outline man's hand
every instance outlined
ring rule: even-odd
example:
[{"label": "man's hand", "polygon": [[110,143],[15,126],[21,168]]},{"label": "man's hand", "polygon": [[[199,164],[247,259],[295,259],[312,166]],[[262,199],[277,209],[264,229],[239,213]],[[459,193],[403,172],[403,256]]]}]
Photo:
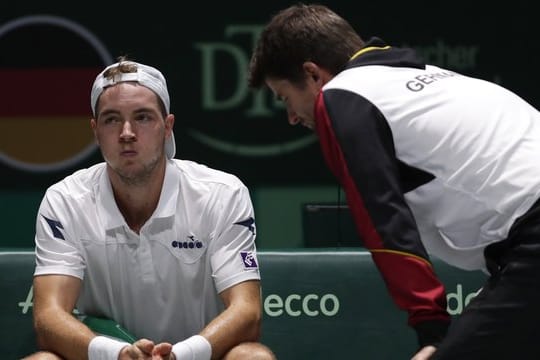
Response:
[{"label": "man's hand", "polygon": [[152,351],[152,360],[174,360],[176,359],[175,355],[171,352],[172,350],[173,345],[169,343],[161,343],[154,346],[154,347]]},{"label": "man's hand", "polygon": [[122,349],[119,355],[118,360],[175,360],[176,358],[172,352],[172,344],[168,343],[160,343],[155,345],[153,341],[146,339],[140,339],[133,343],[132,345],[126,346]]},{"label": "man's hand", "polygon": [[435,353],[436,349],[436,347],[429,345],[424,347],[423,347],[419,352],[415,354],[411,360],[427,360]]},{"label": "man's hand", "polygon": [[118,358],[120,360],[152,360],[152,351],[154,347],[154,342],[147,339],[140,339],[135,342],[131,345],[127,346],[122,349]]}]

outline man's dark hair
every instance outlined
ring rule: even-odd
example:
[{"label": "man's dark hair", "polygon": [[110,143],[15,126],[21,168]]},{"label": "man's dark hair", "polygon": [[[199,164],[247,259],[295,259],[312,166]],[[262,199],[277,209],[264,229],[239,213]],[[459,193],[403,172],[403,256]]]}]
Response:
[{"label": "man's dark hair", "polygon": [[349,23],[326,6],[314,4],[310,5],[300,3],[282,10],[274,15],[263,30],[254,50],[249,66],[248,85],[252,88],[260,88],[264,83],[266,78],[283,79],[299,84],[304,82],[303,62],[311,61],[333,74],[340,72],[351,57],[364,46],[364,42]]}]

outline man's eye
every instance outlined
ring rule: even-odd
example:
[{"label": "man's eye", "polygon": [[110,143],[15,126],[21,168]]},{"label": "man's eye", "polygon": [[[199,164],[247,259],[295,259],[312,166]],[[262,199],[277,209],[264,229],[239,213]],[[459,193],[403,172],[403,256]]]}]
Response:
[{"label": "man's eye", "polygon": [[116,123],[120,120],[118,118],[114,117],[107,117],[103,119],[103,122],[106,124],[111,124]]},{"label": "man's eye", "polygon": [[149,120],[152,118],[147,114],[139,114],[138,116],[137,114],[136,120],[139,121],[144,122]]}]

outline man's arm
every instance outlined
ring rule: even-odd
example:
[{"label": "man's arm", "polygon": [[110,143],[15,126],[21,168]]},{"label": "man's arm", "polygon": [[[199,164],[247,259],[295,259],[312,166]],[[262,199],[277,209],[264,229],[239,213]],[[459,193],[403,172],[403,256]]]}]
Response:
[{"label": "man's arm", "polygon": [[42,275],[34,277],[33,285],[34,299],[33,309],[34,325],[39,345],[41,349],[50,351],[62,356],[66,359],[87,359],[88,344],[95,335],[91,330],[74,317],[72,313],[80,292],[82,281],[76,277],[63,275]]},{"label": "man's arm", "polygon": [[209,323],[200,334],[206,338],[210,343],[212,347],[212,359],[220,359],[233,347],[243,342],[258,341],[260,334],[260,329],[262,316],[261,293],[260,282],[256,279],[242,282],[223,291],[220,296],[224,303],[226,308],[223,312]]},{"label": "man's arm", "polygon": [[[317,131],[326,162],[344,189],[351,213],[364,246],[372,253],[373,259],[382,276],[394,302],[399,308],[408,311],[408,323],[416,331],[420,347],[437,344],[445,335],[451,319],[446,309],[447,305],[444,284],[438,279],[421,238],[415,217],[404,195],[434,180],[434,175],[426,171],[409,166],[401,159],[397,158],[395,140],[388,121],[380,110],[366,98],[349,90],[336,88],[327,90],[319,94],[316,105]],[[411,130],[406,136],[401,135],[400,141],[418,144]],[[423,154],[419,146],[417,156]]]},{"label": "man's arm", "polygon": [[[46,350],[62,356],[65,359],[88,360],[88,350],[90,342],[97,336],[88,327],[72,315],[77,300],[80,292],[82,281],[76,277],[64,275],[41,275],[34,277],[33,287],[34,295],[34,325],[39,346],[42,350]],[[149,357],[155,345],[152,341],[145,339],[140,339],[131,346],[126,343],[118,357],[120,359],[138,359],[142,356]],[[169,359],[172,344],[162,343],[156,354],[162,354],[163,359]],[[102,347],[107,345],[99,345]]]}]

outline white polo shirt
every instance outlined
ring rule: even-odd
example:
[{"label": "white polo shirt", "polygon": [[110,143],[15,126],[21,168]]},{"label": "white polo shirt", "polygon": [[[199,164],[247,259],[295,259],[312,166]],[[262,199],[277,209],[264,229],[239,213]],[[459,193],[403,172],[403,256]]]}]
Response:
[{"label": "white polo shirt", "polygon": [[36,263],[35,276],[49,274],[65,274],[83,279],[82,291],[76,308],[84,314],[107,317],[115,320],[138,338],[144,337],[158,342],[165,341],[174,343],[197,333],[224,309],[218,293],[240,282],[260,278],[256,254],[254,213],[248,190],[237,177],[190,161],[174,159],[168,161],[162,193],[156,211],[137,234],[129,228],[115,203],[104,162],[76,172],[48,189],[40,206],[36,224]]}]

